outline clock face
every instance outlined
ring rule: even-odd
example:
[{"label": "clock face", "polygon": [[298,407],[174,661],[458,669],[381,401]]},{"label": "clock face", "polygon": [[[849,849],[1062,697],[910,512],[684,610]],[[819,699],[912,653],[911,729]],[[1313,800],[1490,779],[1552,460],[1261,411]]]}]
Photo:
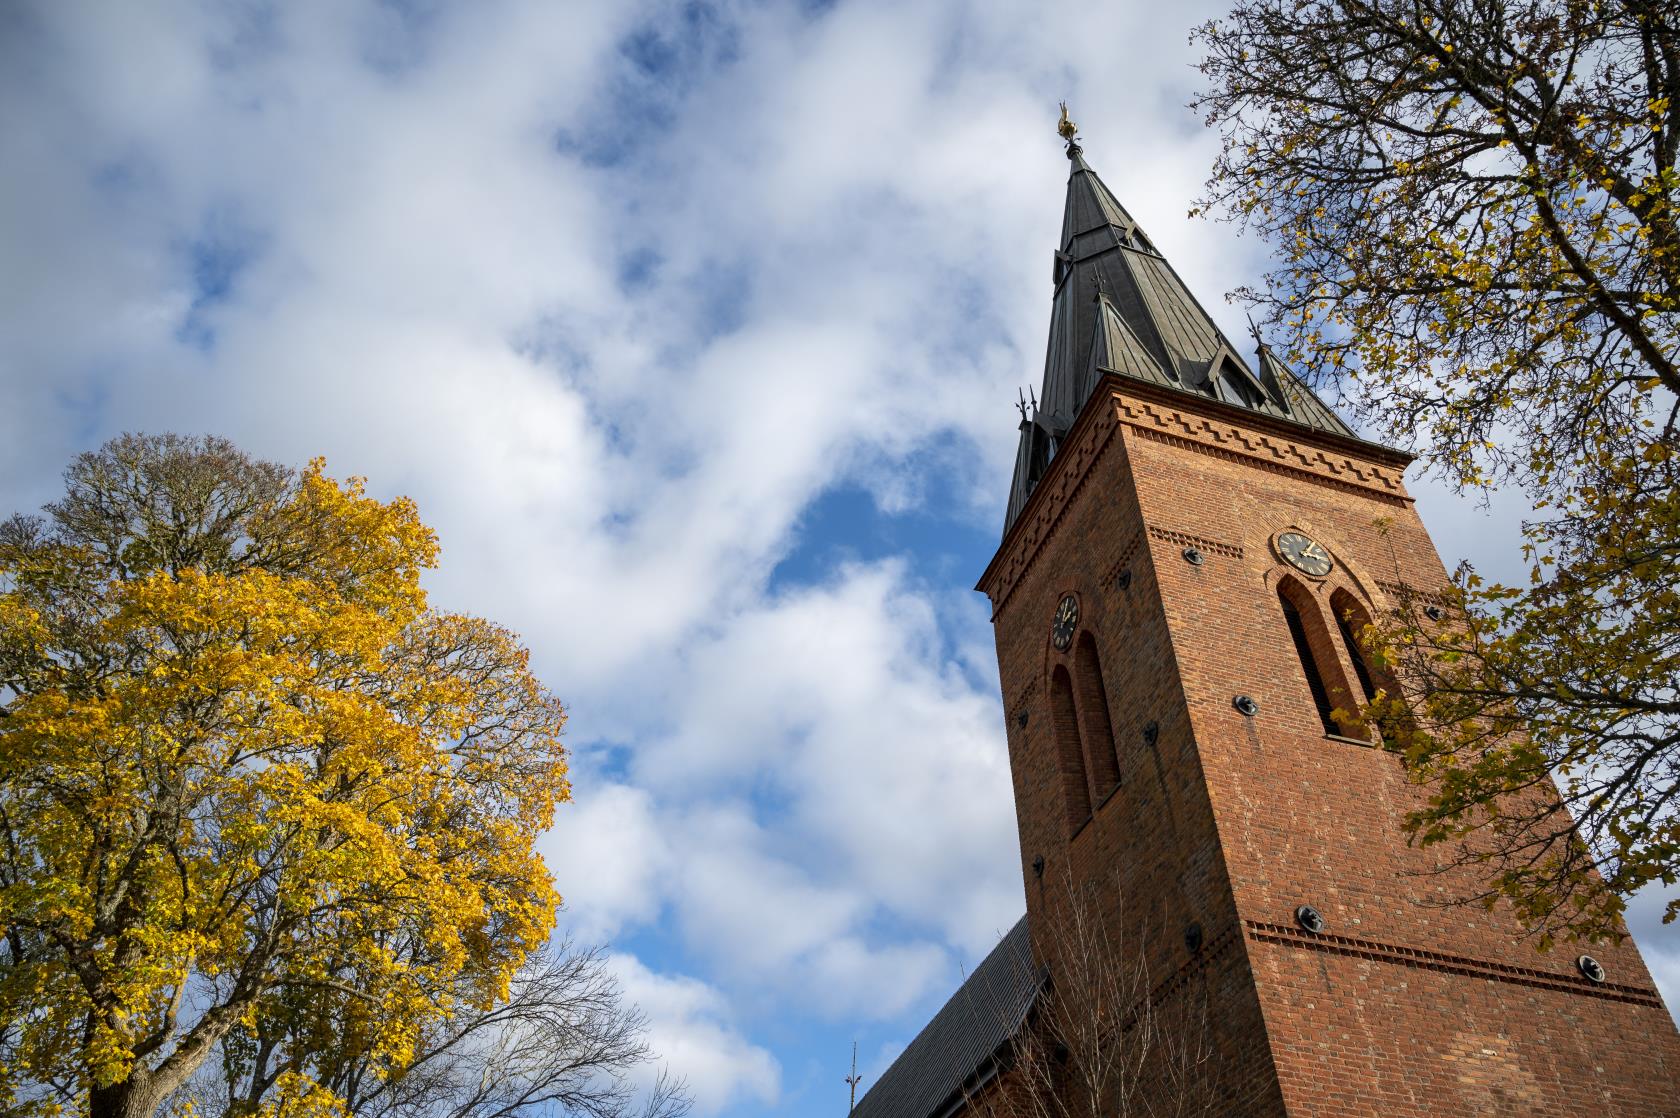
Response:
[{"label": "clock face", "polygon": [[1058,650],[1065,651],[1070,644],[1078,621],[1078,603],[1071,594],[1062,599],[1054,616],[1051,633],[1053,646]]},{"label": "clock face", "polygon": [[1279,535],[1276,542],[1279,552],[1288,563],[1307,574],[1321,578],[1332,570],[1333,562],[1329,553],[1324,547],[1303,534],[1296,532],[1286,532]]}]

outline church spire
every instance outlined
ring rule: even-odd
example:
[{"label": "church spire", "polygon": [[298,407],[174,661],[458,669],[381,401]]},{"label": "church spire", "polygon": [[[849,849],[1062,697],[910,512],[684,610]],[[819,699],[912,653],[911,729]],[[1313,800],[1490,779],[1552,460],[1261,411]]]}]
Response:
[{"label": "church spire", "polygon": [[1054,296],[1039,410],[1024,422],[1005,528],[1012,525],[1056,449],[1105,373],[1113,373],[1234,405],[1338,435],[1351,436],[1352,432],[1263,346],[1257,355],[1258,373],[1243,359],[1131,216],[1087,162],[1065,102],[1058,126],[1071,164],[1060,239],[1053,261]]}]

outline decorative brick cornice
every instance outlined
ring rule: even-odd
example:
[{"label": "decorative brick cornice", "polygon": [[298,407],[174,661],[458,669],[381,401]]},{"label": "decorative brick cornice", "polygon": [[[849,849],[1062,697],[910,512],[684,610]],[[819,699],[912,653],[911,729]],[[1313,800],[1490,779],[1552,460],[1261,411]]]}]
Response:
[{"label": "decorative brick cornice", "polygon": [[1111,373],[1092,394],[1044,478],[1035,489],[977,586],[992,598],[994,620],[1058,526],[1061,516],[1122,425],[1142,437],[1273,472],[1296,477],[1404,507],[1412,502],[1403,489],[1402,476],[1410,457],[1387,448],[1321,432],[1301,432],[1312,440],[1294,437],[1294,425],[1245,412],[1233,405],[1197,400],[1198,411],[1180,405],[1184,393],[1129,382]]},{"label": "decorative brick cornice", "polygon": [[1409,503],[1401,481],[1402,470],[1377,462],[1363,461],[1334,449],[1316,447],[1281,435],[1221,421],[1154,401],[1118,395],[1115,402],[1120,421],[1144,438],[1306,479],[1370,496],[1401,506]]},{"label": "decorative brick cornice", "polygon": [[1152,537],[1177,547],[1186,548],[1194,547],[1205,553],[1231,558],[1242,559],[1243,553],[1241,546],[1213,540],[1195,535],[1154,526],[1148,526],[1148,533]]},{"label": "decorative brick cornice", "polygon": [[1290,926],[1244,919],[1248,939],[1410,967],[1576,994],[1661,1009],[1665,1006],[1656,990],[1611,983],[1595,984],[1585,978],[1375,941],[1324,933],[1312,934]]}]

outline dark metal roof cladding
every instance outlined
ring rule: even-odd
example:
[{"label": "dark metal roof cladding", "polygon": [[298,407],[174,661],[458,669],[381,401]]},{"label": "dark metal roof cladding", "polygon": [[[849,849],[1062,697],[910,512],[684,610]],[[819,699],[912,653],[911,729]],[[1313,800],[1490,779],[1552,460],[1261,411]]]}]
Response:
[{"label": "dark metal roof cladding", "polygon": [[1022,917],[856,1105],[851,1118],[938,1118],[962,1100],[962,1091],[974,1087],[1022,1024],[1043,986],[1043,973],[1032,961],[1026,918]]},{"label": "dark metal roof cladding", "polygon": [[1260,349],[1258,375],[1238,353],[1120,203],[1085,161],[1079,143],[1069,140],[1071,167],[1060,244],[1054,259],[1055,288],[1040,409],[1025,417],[1004,529],[1012,526],[1057,448],[1104,374],[1113,373],[1236,405],[1280,419],[1350,438],[1354,433],[1264,347]]}]

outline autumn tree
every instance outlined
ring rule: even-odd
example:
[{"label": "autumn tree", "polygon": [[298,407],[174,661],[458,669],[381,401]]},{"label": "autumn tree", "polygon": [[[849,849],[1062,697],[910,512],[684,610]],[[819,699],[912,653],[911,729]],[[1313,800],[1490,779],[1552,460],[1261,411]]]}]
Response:
[{"label": "autumn tree", "polygon": [[125,436],[73,461],[61,500],[0,527],[0,1097],[12,1111],[148,1118],[213,1052],[290,1005],[292,1027],[267,1058],[280,1071],[261,1105],[272,1113],[339,1113],[342,1084],[321,1082],[303,1053],[335,1044],[376,1079],[408,1064],[440,1018],[505,1000],[522,962],[550,933],[558,898],[532,842],[567,795],[560,705],[535,679],[513,634],[486,621],[429,608],[420,576],[437,561],[438,545],[409,500],[374,500],[357,480],[335,483],[317,461],[300,473],[249,458],[223,440]]},{"label": "autumn tree", "polygon": [[1680,390],[1680,7],[1656,0],[1247,0],[1197,32],[1208,88],[1196,101],[1224,141],[1205,202],[1267,239],[1280,260],[1262,288],[1240,293],[1263,309],[1289,356],[1321,386],[1337,386],[1379,438],[1419,451],[1459,487],[1516,486],[1538,511],[1525,527],[1531,579],[1523,586],[1486,585],[1469,569],[1372,633],[1412,699],[1405,755],[1413,773],[1431,786],[1431,801],[1408,821],[1414,836],[1482,866],[1487,902],[1508,897],[1542,939],[1617,936],[1626,896],[1652,882],[1674,883],[1680,864],[1680,434],[1675,427]]}]

